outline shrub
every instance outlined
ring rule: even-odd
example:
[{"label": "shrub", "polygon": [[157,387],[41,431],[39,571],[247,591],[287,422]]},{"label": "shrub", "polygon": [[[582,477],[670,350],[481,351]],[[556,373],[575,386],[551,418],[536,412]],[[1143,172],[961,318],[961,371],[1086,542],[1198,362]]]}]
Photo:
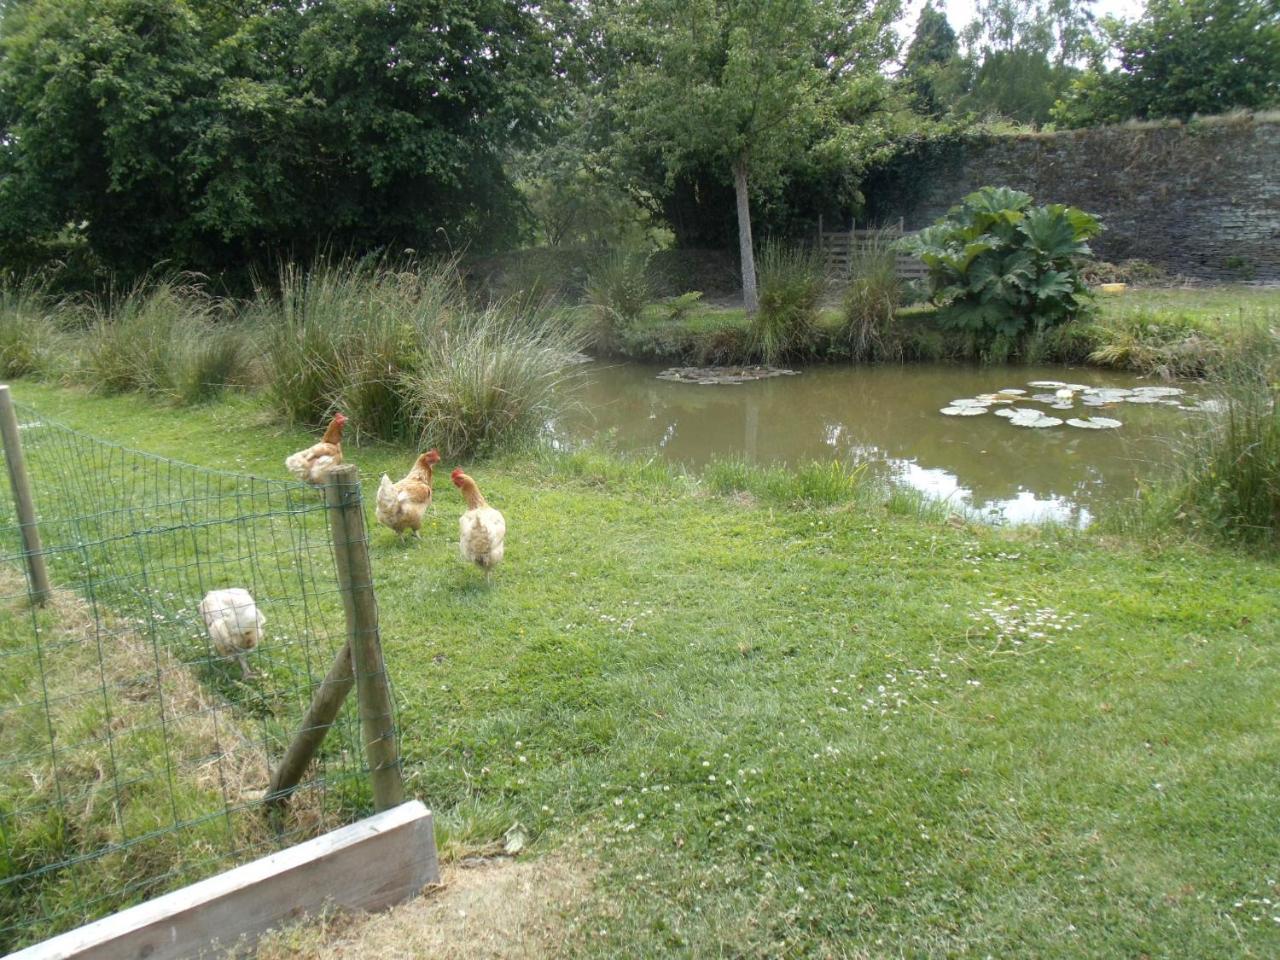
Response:
[{"label": "shrub", "polygon": [[944,308],[939,312],[939,323],[989,341],[997,337],[1018,338],[1037,329],[1055,326],[1090,310],[1092,301],[1078,270],[1082,260],[1092,254],[1086,241],[1102,229],[1097,219],[1077,208],[1056,204],[1034,207],[1030,195],[1005,188],[986,187],[969,195],[933,226],[903,240],[903,248],[921,259],[928,266],[933,300]]},{"label": "shrub", "polygon": [[405,376],[403,382],[422,447],[437,447],[446,458],[464,458],[530,443],[558,416],[565,401],[565,388],[578,368],[573,355],[581,348],[581,334],[568,324],[491,308],[483,311],[459,314],[426,346],[419,369]]},{"label": "shrub", "polygon": [[750,336],[752,352],[765,362],[772,364],[804,352],[811,346],[815,336],[819,304],[826,285],[824,270],[820,255],[812,249],[769,241],[763,247],[757,261],[760,295],[759,309],[752,321]]},{"label": "shrub", "polygon": [[853,360],[900,359],[901,346],[890,334],[897,310],[903,298],[904,284],[897,271],[896,247],[887,234],[881,233],[870,238],[868,242],[853,252],[850,268],[851,278],[843,301],[843,319],[840,335]]},{"label": "shrub", "polygon": [[589,308],[590,324],[588,334],[593,346],[600,351],[608,352],[616,350],[620,328],[636,323],[653,293],[649,275],[649,254],[619,249],[600,257],[590,270],[584,291],[584,302]]}]

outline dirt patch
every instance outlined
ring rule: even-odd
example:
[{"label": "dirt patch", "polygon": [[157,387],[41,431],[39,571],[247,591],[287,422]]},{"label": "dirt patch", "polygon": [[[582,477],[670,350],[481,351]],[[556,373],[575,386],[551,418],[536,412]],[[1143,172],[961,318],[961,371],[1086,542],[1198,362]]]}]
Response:
[{"label": "dirt patch", "polygon": [[587,863],[560,853],[533,860],[496,860],[466,861],[442,867],[442,883],[418,898],[379,914],[326,915],[268,936],[258,945],[258,960],[337,960],[341,958],[430,958],[434,960],[487,960],[495,958],[534,958],[560,955],[571,931],[569,918],[589,896],[594,869]]}]

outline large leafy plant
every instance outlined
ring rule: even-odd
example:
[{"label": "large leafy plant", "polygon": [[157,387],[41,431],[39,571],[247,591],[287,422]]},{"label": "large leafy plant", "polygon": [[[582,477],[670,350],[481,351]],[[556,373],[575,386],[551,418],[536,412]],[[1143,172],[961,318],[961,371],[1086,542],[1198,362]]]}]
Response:
[{"label": "large leafy plant", "polygon": [[1092,255],[1087,241],[1102,230],[1099,220],[1078,208],[1057,204],[1034,206],[1030,195],[1007,188],[985,187],[967,196],[935,224],[902,241],[903,247],[923,261],[928,267],[932,299],[942,307],[939,318],[943,325],[980,335],[1012,337],[1062,323],[1092,308],[1092,300],[1078,270],[1081,263]]}]

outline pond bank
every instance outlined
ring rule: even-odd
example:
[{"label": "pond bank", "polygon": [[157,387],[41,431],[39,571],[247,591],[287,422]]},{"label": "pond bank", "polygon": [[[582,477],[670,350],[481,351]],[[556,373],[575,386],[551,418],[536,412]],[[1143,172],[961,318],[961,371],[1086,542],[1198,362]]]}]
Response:
[{"label": "pond bank", "polygon": [[[1154,544],[1053,531],[1009,531],[907,518],[825,482],[820,472],[694,478],[660,462],[641,464],[589,453],[475,463],[472,473],[509,522],[508,555],[491,588],[456,558],[458,495],[443,483],[421,543],[403,547],[388,530],[372,526],[370,541],[387,662],[395,682],[408,791],[430,803],[446,860],[501,850],[505,831],[519,823],[529,839],[522,859],[564,854],[589,863],[581,893],[566,903],[558,950],[567,957],[733,953],[743,955],[1079,956],[1162,955],[1175,943],[1186,956],[1273,956],[1276,938],[1270,879],[1280,853],[1274,703],[1280,686],[1280,568],[1274,561],[1181,543]],[[22,382],[14,395],[53,419],[159,454],[271,477],[312,432],[264,423],[245,399],[182,410]],[[415,452],[406,447],[350,446],[371,494],[380,472],[401,473]],[[412,951],[413,929],[396,940]]]},{"label": "pond bank", "polygon": [[[1252,332],[1280,324],[1280,288],[1245,285],[1132,288],[1120,296],[1099,296],[1097,316],[994,351],[966,333],[940,329],[932,306],[919,305],[900,309],[892,327],[884,333],[883,358],[906,362],[1003,362],[1083,364],[1167,377],[1210,376],[1225,353],[1246,348]],[[623,325],[602,357],[674,365],[716,365],[754,362],[747,317],[740,308],[705,306],[673,311],[657,303],[647,308],[635,323]],[[856,361],[842,335],[840,311],[828,308],[819,313],[812,342],[788,361],[807,364]]]}]

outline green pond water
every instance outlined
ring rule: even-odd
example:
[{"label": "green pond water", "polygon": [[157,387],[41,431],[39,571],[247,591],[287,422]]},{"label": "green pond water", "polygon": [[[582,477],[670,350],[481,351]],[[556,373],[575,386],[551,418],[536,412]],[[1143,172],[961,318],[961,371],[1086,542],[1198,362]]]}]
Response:
[{"label": "green pond water", "polygon": [[[1139,478],[1153,478],[1169,460],[1169,443],[1198,413],[1172,404],[1190,405],[1198,399],[1195,385],[1179,384],[1187,393],[1166,403],[1115,402],[1104,407],[1083,405],[1077,393],[1072,411],[1056,410],[1030,396],[1055,393],[1054,388],[1030,387],[1028,381],[1054,381],[1097,387],[1130,388],[1163,385],[1134,376],[1086,368],[1042,367],[963,367],[944,365],[853,367],[825,366],[801,370],[800,375],[733,385],[679,384],[657,379],[661,366],[588,364],[575,408],[557,428],[562,437],[601,440],[619,450],[655,454],[697,467],[714,459],[743,458],[751,462],[792,464],[826,458],[868,463],[892,480],[978,513],[993,522],[1033,522],[1049,520],[1086,525],[1105,501],[1132,496]],[[1118,429],[1090,430],[1064,425],[1041,429],[1019,427],[992,412],[974,416],[943,416],[939,411],[953,401],[1007,388],[1022,388],[1027,394],[1014,406],[1038,409],[1062,419],[1100,416],[1122,421]]]}]

